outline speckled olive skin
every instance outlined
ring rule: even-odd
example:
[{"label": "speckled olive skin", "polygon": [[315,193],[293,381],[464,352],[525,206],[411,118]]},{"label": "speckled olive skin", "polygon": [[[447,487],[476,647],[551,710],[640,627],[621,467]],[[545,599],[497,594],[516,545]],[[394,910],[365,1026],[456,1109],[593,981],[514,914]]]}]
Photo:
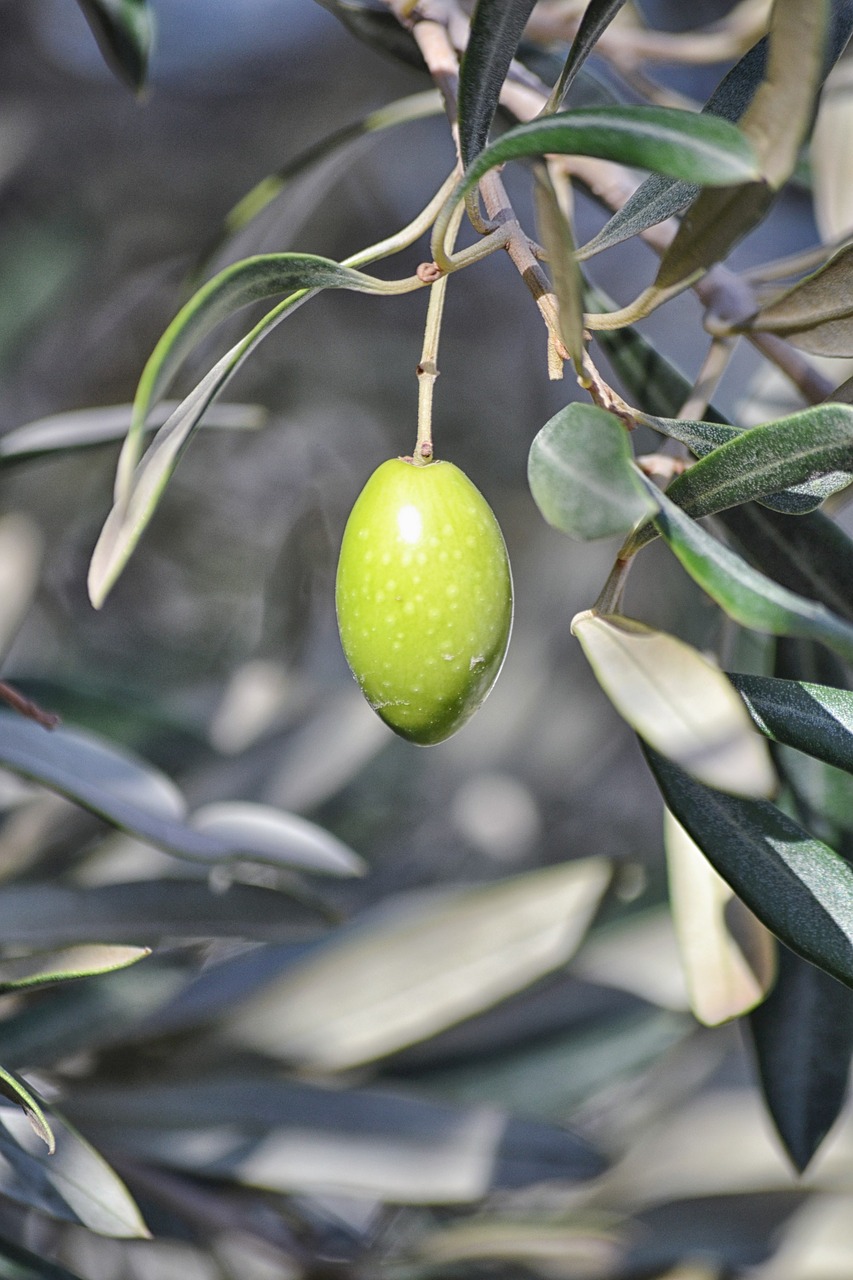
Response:
[{"label": "speckled olive skin", "polygon": [[506,549],[498,523],[482,495],[459,468],[443,460],[420,465],[398,457],[384,463],[372,474],[356,502],[344,532],[337,574],[336,599],[339,628],[346,658],[368,701],[384,721],[402,737],[424,746],[440,742],[458,730],[482,703],[498,675],[507,648],[512,620],[512,584]]}]

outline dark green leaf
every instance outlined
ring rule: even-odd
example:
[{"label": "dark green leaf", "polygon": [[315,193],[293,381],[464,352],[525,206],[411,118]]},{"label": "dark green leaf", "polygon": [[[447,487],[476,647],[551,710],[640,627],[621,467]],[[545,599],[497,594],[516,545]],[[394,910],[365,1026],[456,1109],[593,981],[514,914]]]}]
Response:
[{"label": "dark green leaf", "polygon": [[554,153],[590,155],[641,168],[647,168],[706,185],[725,186],[749,181],[758,175],[753,149],[736,127],[718,118],[674,108],[613,106],[586,110],[571,110],[516,126],[484,150],[470,166],[452,198],[454,202],[473,189],[487,171],[509,160]]},{"label": "dark green leaf", "polygon": [[[683,211],[699,193],[697,185],[652,173],[596,235],[577,251],[579,259],[584,260],[647,229]],[[766,35],[744,55],[722,80],[703,108],[703,113],[711,114],[735,123],[741,118],[764,74],[766,65],[767,41]]]},{"label": "dark green leaf", "polygon": [[47,732],[40,725],[9,712],[0,711],[0,764],[19,775],[43,785],[86,807],[112,824],[176,855],[206,862],[241,858],[303,869],[349,874],[358,872],[362,864],[344,846],[305,821],[282,814],[277,815],[285,827],[277,826],[277,842],[270,839],[269,823],[261,820],[272,812],[265,810],[254,827],[249,819],[240,824],[211,826],[210,832],[195,830],[184,821],[185,803],[172,782],[149,765],[126,754],[93,735],[62,728]]},{"label": "dark green leaf", "polygon": [[765,1101],[784,1145],[796,1168],[803,1173],[839,1114],[846,1094],[853,1040],[853,992],[784,947],[780,949],[777,981],[766,1002],[751,1013],[748,1024],[753,1042]]},{"label": "dark green leaf", "polygon": [[485,147],[503,84],[523,31],[536,0],[478,0],[471,21],[469,37],[460,68],[458,98],[459,141],[463,163],[467,167]]},{"label": "dark green leaf", "polygon": [[99,1234],[120,1238],[149,1238],[149,1233],[134,1202],[123,1183],[97,1152],[69,1125],[56,1114],[51,1116],[56,1136],[56,1149],[52,1155],[44,1153],[20,1112],[0,1107],[0,1192],[5,1197],[62,1221],[77,1223]]},{"label": "dark green leaf", "polygon": [[[829,21],[829,0],[816,0],[804,8],[800,0],[777,0],[772,9],[765,77],[758,86],[738,123],[757,152],[762,181],[701,193],[685,215],[681,227],[663,257],[648,299],[656,305],[691,283],[728,254],[732,247],[765,216],[776,194],[793,172],[801,145],[813,117],[815,96],[824,73],[826,37]],[[797,66],[797,76],[790,75],[790,67]]]},{"label": "dark green leaf", "polygon": [[743,698],[749,712],[758,728],[774,741],[786,744],[836,767],[853,773],[853,693],[846,690],[807,682],[730,673],[729,678]]},{"label": "dark green leaf", "polygon": [[576,402],[559,411],[537,434],[530,449],[528,465],[528,478],[534,499],[547,522],[576,539],[587,540],[625,533],[653,509],[634,468],[627,430],[615,416],[599,408]]},{"label": "dark green leaf", "polygon": [[111,972],[131,965],[150,954],[150,949],[142,947],[111,947],[100,945],[75,947],[59,952],[39,953],[23,957],[0,959],[0,993],[27,988],[42,987],[49,984]]},{"label": "dark green leaf", "polygon": [[750,503],[719,514],[718,519],[737,539],[744,554],[763,571],[793,592],[819,600],[835,613],[853,622],[853,595],[850,584],[850,567],[853,562],[853,541],[831,520],[819,511],[791,519]]},{"label": "dark green leaf", "polygon": [[603,32],[615,17],[626,0],[589,0],[580,22],[560,76],[549,98],[546,110],[549,112],[558,111],[565,101],[575,77],[597,42]]},{"label": "dark green leaf", "polygon": [[417,43],[411,34],[381,0],[319,0],[346,28],[350,33],[370,46],[418,70],[425,71],[426,67]]},{"label": "dark green leaf", "polygon": [[39,1103],[22,1081],[5,1069],[0,1066],[0,1094],[20,1106],[34,1133],[46,1144],[49,1154],[54,1154],[56,1145],[55,1137],[50,1125]]},{"label": "dark green leaf", "polygon": [[853,868],[833,850],[810,835],[768,801],[742,799],[709,789],[647,746],[642,747],[669,808],[715,868],[766,927],[802,957],[853,987]]},{"label": "dark green leaf", "polygon": [[837,617],[821,604],[797,595],[752,568],[739,556],[716,540],[663,494],[658,493],[660,508],[655,520],[656,526],[685,569],[726,613],[742,625],[774,635],[797,636],[819,640],[847,659],[853,662],[853,626]]},{"label": "dark green leaf", "polygon": [[277,891],[234,883],[224,892],[213,892],[206,882],[163,878],[155,881],[139,881],[86,888],[74,888],[48,883],[6,885],[0,898],[0,933],[6,945],[39,948],[92,942],[152,946],[165,938],[235,937],[267,941],[300,938],[316,928],[317,917]]},{"label": "dark green leaf", "polygon": [[853,833],[853,776],[847,771],[785,745],[775,748],[774,754],[780,774],[792,794],[796,814],[813,833],[839,849],[848,858],[851,849],[850,838]]},{"label": "dark green leaf", "polygon": [[147,0],[78,0],[106,61],[113,71],[132,88],[138,91],[144,85],[154,32],[154,17]]},{"label": "dark green leaf", "polygon": [[740,239],[763,219],[770,209],[776,194],[764,181],[703,191],[685,214],[678,232],[664,254],[653,285],[647,292],[647,296],[657,298],[656,305],[693,283],[711,267],[725,258]]},{"label": "dark green leaf", "polygon": [[[695,185],[652,174],[613,216],[596,236],[578,250],[578,257],[583,260],[683,211],[700,192]],[[714,114],[735,123],[741,119],[765,73],[768,41],[766,35],[746,52],[720,83],[703,108],[703,112]],[[848,0],[836,1],[832,7],[828,37],[824,54],[822,80],[826,77],[844,50],[853,29],[853,4]]]},{"label": "dark green leaf", "polygon": [[841,249],[822,267],[793,286],[774,301],[762,307],[746,321],[733,327],[735,332],[770,332],[785,338],[795,346],[814,354],[829,356],[853,356],[853,244]]}]

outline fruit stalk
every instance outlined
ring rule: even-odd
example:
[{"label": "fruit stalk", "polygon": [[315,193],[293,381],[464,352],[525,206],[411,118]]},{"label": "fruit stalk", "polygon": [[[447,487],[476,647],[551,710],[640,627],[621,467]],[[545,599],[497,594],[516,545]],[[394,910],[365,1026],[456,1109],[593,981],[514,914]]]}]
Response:
[{"label": "fruit stalk", "polygon": [[[431,462],[433,457],[432,426],[432,412],[434,385],[439,375],[437,360],[447,283],[447,275],[442,275],[430,288],[422,351],[417,371],[418,383],[418,425],[416,446],[413,452],[413,460],[418,466]],[[448,230],[448,242],[452,251],[464,211],[464,206],[460,204],[454,212]]]}]

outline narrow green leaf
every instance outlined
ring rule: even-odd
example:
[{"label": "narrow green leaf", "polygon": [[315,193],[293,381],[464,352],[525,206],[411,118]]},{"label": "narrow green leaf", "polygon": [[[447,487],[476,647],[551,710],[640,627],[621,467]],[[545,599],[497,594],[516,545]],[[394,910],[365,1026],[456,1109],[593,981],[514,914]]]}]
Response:
[{"label": "narrow green leaf", "polygon": [[39,1103],[17,1076],[0,1067],[0,1094],[20,1106],[34,1132],[47,1147],[49,1154],[53,1155],[57,1146],[53,1131]]},{"label": "narrow green leaf", "polygon": [[286,299],[264,317],[255,328],[220,359],[163,424],[141,462],[136,462],[144,425],[142,418],[132,423],[120,457],[116,489],[120,491],[106,520],[93,553],[88,575],[88,591],[93,607],[100,608],[121,573],[155,510],[181,456],[195,431],[200,427],[202,416],[251,351],[292,308],[307,297],[308,293]]},{"label": "narrow green leaf", "polygon": [[224,229],[227,236],[233,235],[255,217],[292,182],[321,161],[334,155],[349,144],[370,135],[401,125],[443,113],[442,97],[437,88],[410,95],[387,104],[336,130],[297,155],[285,165],[256,184],[226,215]]},{"label": "narrow green leaf", "polygon": [[774,301],[762,307],[744,322],[733,327],[734,332],[770,332],[783,337],[797,347],[814,354],[829,356],[853,356],[853,245],[846,245],[823,266],[794,285]]},{"label": "narrow green leaf", "polygon": [[54,1154],[47,1155],[39,1149],[20,1114],[14,1110],[0,1109],[0,1193],[18,1203],[26,1205],[59,1220],[79,1224],[98,1234],[124,1239],[149,1238],[150,1234],[128,1190],[105,1160],[59,1115],[52,1113],[56,1142]]},{"label": "narrow green leaf", "polygon": [[345,848],[325,833],[308,834],[313,825],[281,813],[275,844],[267,831],[249,823],[213,823],[210,831],[196,830],[184,820],[185,802],[173,783],[153,767],[121,751],[94,735],[60,727],[47,733],[41,726],[9,712],[0,711],[0,765],[69,798],[116,826],[175,855],[208,863],[241,859],[336,874],[352,874],[360,869],[360,862],[351,852],[348,859],[340,851]]},{"label": "narrow green leaf", "polygon": [[850,566],[853,561],[853,541],[830,519],[818,511],[792,519],[750,503],[721,513],[717,518],[737,539],[743,554],[760,569],[793,592],[816,599],[840,616],[853,622],[853,596],[850,589]]},{"label": "narrow green leaf", "polygon": [[458,98],[459,143],[463,162],[467,167],[485,147],[503,83],[536,0],[477,0],[470,27],[468,41],[460,68]]},{"label": "narrow green leaf", "polygon": [[765,746],[755,733],[742,702],[723,673],[689,645],[672,636],[654,630],[628,617],[585,614],[576,616],[571,627],[603,689],[621,715],[643,739],[705,784],[743,796],[766,797],[774,793],[777,781]]},{"label": "narrow green leaf", "polygon": [[[822,404],[782,419],[738,433],[714,449],[672,482],[667,491],[668,496],[694,518],[700,518],[755,499],[761,499],[795,486],[800,494],[814,481],[830,492],[846,486],[853,480],[853,407],[837,404]],[[711,430],[716,434],[721,428],[713,423]]]},{"label": "narrow green leaf", "polygon": [[780,949],[777,981],[766,1002],[754,1011],[748,1021],[765,1102],[787,1152],[800,1174],[807,1168],[839,1114],[846,1097],[853,1040],[853,992],[784,947]]},{"label": "narrow green leaf", "polygon": [[676,235],[664,254],[653,284],[643,296],[658,305],[696,281],[712,266],[726,258],[733,247],[755,226],[762,221],[772,205],[776,192],[763,180],[744,184],[703,191],[689,208]]},{"label": "narrow green leaf", "polygon": [[578,72],[604,31],[608,27],[624,4],[625,0],[589,0],[578,27],[561,73],[552,91],[544,111],[548,114],[558,111],[565,101],[574,80]]},{"label": "narrow green leaf", "polygon": [[113,947],[101,945],[92,945],[72,948],[57,952],[39,953],[23,957],[0,959],[0,993],[27,988],[42,987],[49,984],[111,972],[131,965],[150,954],[150,949],[145,947]]},{"label": "narrow green leaf", "polygon": [[[824,55],[829,14],[828,0],[818,0],[804,7],[800,0],[776,0],[771,13],[766,72],[738,123],[758,155],[761,181],[721,190],[702,192],[691,206],[673,242],[664,254],[654,284],[645,297],[657,305],[693,282],[717,262],[721,261],[741,238],[765,216],[777,192],[795,170],[799,149],[813,118],[815,97],[824,71]],[[798,75],[789,74],[795,65]]]},{"label": "narrow green leaf", "polygon": [[[272,254],[243,260],[224,270],[194,295],[167,329],[145,366],[136,394],[131,426],[119,459],[114,504],[96,545],[88,575],[89,595],[94,607],[100,607],[129,559],[203,413],[254,347],[287,315],[322,288],[343,288],[370,293],[398,293],[399,287],[350,268],[312,255]],[[195,387],[159,431],[143,461],[139,464],[140,440],[149,409],[193,346],[230,312],[263,297],[291,288],[295,290],[261,319],[242,340],[233,346]],[[421,287],[414,277],[410,287]]]},{"label": "narrow green leaf", "polygon": [[853,987],[853,868],[832,849],[815,839],[768,801],[743,799],[709,789],[647,746],[642,747],[668,807],[715,868],[764,925],[795,952],[848,985]]},{"label": "narrow green leaf", "polygon": [[748,711],[759,730],[772,740],[795,748],[838,768],[853,773],[853,692],[810,682],[729,673],[729,678],[743,699]]},{"label": "narrow green leaf", "polygon": [[718,118],[675,108],[606,106],[595,109],[567,111],[515,126],[484,150],[470,165],[450,201],[454,204],[473,188],[489,170],[510,160],[553,153],[590,155],[641,168],[645,168],[711,186],[726,186],[756,179],[758,172],[752,147],[735,126]]},{"label": "narrow green leaf", "polygon": [[139,91],[145,83],[149,57],[154,35],[154,16],[148,0],[77,0],[93,33],[106,62],[114,72],[134,90]]},{"label": "narrow green leaf", "polygon": [[318,256],[293,253],[254,255],[225,268],[200,288],[178,313],[159,340],[142,373],[135,400],[132,432],[141,429],[149,408],[163,393],[186,357],[215,326],[239,309],[277,294],[339,288],[374,294],[395,292],[395,286],[357,270]]},{"label": "narrow green leaf", "polygon": [[547,522],[574,538],[588,540],[626,533],[653,509],[633,464],[627,430],[615,416],[597,407],[575,402],[560,410],[538,433],[531,446],[528,463],[528,478],[534,499]]},{"label": "narrow green leaf", "polygon": [[[596,235],[577,251],[581,262],[681,212],[698,196],[700,189],[697,185],[652,173]],[[725,76],[701,111],[736,123],[742,116],[765,72],[768,41],[766,35],[752,47]]]},{"label": "narrow green leaf", "polygon": [[[15,429],[0,437],[0,462],[4,465],[27,461],[46,456],[54,456],[123,439],[130,427],[133,405],[127,404],[72,411],[43,418]],[[267,416],[261,406],[245,404],[222,404],[209,408],[203,426],[232,430],[251,430],[261,428]],[[152,431],[162,426],[178,407],[178,401],[161,401],[150,413],[143,430]]]},{"label": "narrow green leaf", "polygon": [[764,998],[775,976],[775,940],[730,889],[668,808],[664,812],[664,829],[670,904],[692,1011],[702,1025],[715,1026],[743,1015]]},{"label": "narrow green leaf", "polygon": [[[695,421],[657,417],[640,412],[637,416],[640,423],[684,444],[699,458],[703,458],[721,446],[746,434],[746,429],[722,424],[717,421]],[[814,511],[829,495],[847,486],[853,478],[847,471],[828,472],[817,479],[794,485],[774,494],[765,494],[758,499],[761,504],[782,513],[800,515]],[[791,418],[764,425],[761,429],[772,430],[780,422],[790,422]],[[802,411],[806,415],[811,415],[815,410]],[[688,513],[694,514],[692,507]]]},{"label": "narrow green leaf", "polygon": [[853,661],[853,626],[834,615],[823,605],[796,595],[751,567],[738,555],[717,541],[663,494],[658,492],[659,510],[655,520],[655,525],[687,572],[727,614],[742,625],[774,635],[796,636],[819,640],[849,661]]},{"label": "narrow green leaf", "polygon": [[574,239],[569,208],[560,197],[567,191],[564,185],[559,194],[550,179],[546,167],[537,165],[535,191],[538,229],[542,243],[547,253],[554,292],[558,301],[560,337],[571,358],[577,374],[582,375],[585,354],[584,328],[583,282],[574,254]]}]

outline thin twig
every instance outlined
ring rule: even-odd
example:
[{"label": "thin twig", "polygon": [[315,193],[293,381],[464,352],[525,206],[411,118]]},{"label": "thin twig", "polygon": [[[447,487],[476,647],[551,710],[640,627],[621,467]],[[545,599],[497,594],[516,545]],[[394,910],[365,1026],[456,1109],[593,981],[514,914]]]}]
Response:
[{"label": "thin twig", "polygon": [[53,729],[61,723],[61,718],[58,714],[44,710],[37,703],[26,697],[13,687],[4,681],[0,681],[0,698],[4,701],[14,710],[24,717],[32,720],[49,730]]}]

